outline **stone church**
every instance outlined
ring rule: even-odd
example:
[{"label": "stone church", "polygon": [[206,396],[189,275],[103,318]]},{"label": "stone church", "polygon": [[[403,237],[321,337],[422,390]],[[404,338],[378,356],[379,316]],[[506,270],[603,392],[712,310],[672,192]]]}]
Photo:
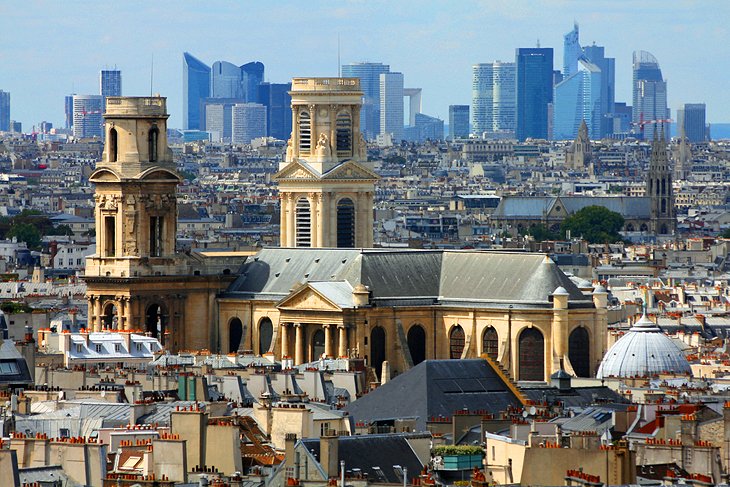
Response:
[{"label": "stone church", "polygon": [[142,330],[160,338],[169,351],[198,350],[227,353],[248,351],[282,361],[286,365],[298,365],[324,358],[363,358],[377,376],[385,360],[397,374],[426,359],[492,357],[515,379],[543,381],[560,368],[579,376],[594,376],[605,351],[607,293],[602,287],[579,289],[545,254],[490,251],[394,250],[373,248],[373,195],[378,177],[367,159],[367,149],[359,129],[362,94],[357,78],[294,78],[292,85],[293,126],[285,157],[275,177],[281,197],[281,248],[266,248],[254,254],[212,252],[185,254],[175,250],[177,173],[166,140],[165,98],[108,98],[105,120],[106,143],[103,157],[90,177],[96,186],[97,254],[88,257],[85,279],[88,287],[89,324],[95,329]]}]

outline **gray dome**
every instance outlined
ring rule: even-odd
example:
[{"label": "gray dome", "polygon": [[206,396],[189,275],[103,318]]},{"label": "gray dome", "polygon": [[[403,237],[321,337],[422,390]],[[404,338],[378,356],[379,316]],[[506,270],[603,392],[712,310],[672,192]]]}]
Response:
[{"label": "gray dome", "polygon": [[608,350],[599,367],[596,378],[602,379],[612,377],[636,377],[655,376],[661,373],[671,373],[681,375],[692,375],[691,367],[680,348],[652,322],[644,315],[637,323]]}]

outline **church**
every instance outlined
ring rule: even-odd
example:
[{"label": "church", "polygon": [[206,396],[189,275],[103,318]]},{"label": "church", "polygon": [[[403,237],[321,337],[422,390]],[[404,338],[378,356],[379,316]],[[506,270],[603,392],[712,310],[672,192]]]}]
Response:
[{"label": "church", "polygon": [[378,378],[385,361],[395,375],[427,359],[491,357],[512,379],[543,382],[560,369],[578,376],[594,376],[606,349],[607,291],[601,287],[580,289],[545,254],[497,251],[373,249],[373,215],[376,174],[367,159],[366,145],[359,128],[362,96],[358,78],[295,78],[292,83],[292,135],[276,176],[281,201],[280,246],[253,253],[207,252],[186,254],[175,250],[178,176],[166,138],[166,99],[161,97],[110,97],[107,102],[104,155],[89,179],[95,183],[97,253],[87,258],[86,274],[89,326],[94,329],[141,330],[159,338],[169,351],[206,350],[216,353],[253,352],[292,366],[328,358],[361,358]]}]

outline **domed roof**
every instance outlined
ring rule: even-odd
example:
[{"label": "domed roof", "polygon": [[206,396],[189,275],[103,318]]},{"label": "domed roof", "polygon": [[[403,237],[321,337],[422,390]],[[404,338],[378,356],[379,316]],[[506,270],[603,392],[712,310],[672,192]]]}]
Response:
[{"label": "domed roof", "polygon": [[681,349],[655,324],[644,314],[641,319],[632,326],[629,331],[623,336],[608,350],[599,367],[596,378],[623,377],[636,377],[653,376],[663,373],[670,373],[682,375],[691,375],[691,368]]}]

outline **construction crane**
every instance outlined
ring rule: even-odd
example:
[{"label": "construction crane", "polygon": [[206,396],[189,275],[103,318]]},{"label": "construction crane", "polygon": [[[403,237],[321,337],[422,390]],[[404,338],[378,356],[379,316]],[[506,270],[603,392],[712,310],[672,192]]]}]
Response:
[{"label": "construction crane", "polygon": [[642,112],[639,122],[632,122],[631,125],[635,127],[639,127],[639,132],[643,141],[644,139],[644,130],[646,125],[656,125],[660,124],[663,126],[670,124],[673,120],[669,118],[668,119],[664,119],[644,120]]}]

